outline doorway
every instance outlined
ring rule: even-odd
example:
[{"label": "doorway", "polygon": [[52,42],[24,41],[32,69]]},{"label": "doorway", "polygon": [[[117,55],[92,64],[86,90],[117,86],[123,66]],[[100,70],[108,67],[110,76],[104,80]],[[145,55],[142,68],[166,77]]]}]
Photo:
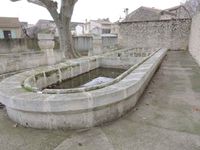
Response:
[{"label": "doorway", "polygon": [[7,39],[11,39],[12,38],[11,35],[11,31],[7,30],[3,31],[4,35],[4,38]]}]

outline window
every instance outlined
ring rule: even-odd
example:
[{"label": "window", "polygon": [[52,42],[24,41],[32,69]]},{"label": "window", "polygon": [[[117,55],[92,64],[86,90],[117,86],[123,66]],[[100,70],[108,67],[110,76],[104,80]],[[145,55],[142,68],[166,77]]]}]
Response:
[{"label": "window", "polygon": [[111,33],[111,30],[109,29],[102,29],[102,34],[107,34]]},{"label": "window", "polygon": [[11,39],[12,38],[11,33],[11,31],[9,30],[4,30],[3,32],[5,40],[6,39]]}]

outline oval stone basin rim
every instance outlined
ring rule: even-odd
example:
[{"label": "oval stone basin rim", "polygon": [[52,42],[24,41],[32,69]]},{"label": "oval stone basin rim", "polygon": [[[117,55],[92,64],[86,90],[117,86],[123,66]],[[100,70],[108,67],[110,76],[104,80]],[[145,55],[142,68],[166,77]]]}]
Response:
[{"label": "oval stone basin rim", "polygon": [[[116,83],[120,81],[124,78],[134,70],[140,65],[150,58],[151,57],[157,52],[161,49],[158,49],[158,50],[154,52],[150,55],[142,60],[138,63],[133,66],[123,73],[113,80],[112,81],[100,84],[91,86],[78,88],[66,89],[45,89],[41,92],[47,94],[58,94],[75,93],[88,91],[95,90],[106,87],[107,86],[109,86]],[[39,91],[34,91],[37,92]],[[24,88],[26,88],[25,86]]]},{"label": "oval stone basin rim", "polygon": [[[65,128],[76,129],[92,127],[118,118],[125,114],[128,111],[133,108],[154,74],[156,70],[162,61],[166,54],[167,50],[163,48],[155,52],[149,58],[128,74],[120,81],[102,88],[90,91],[85,91],[77,93],[54,94],[36,93],[25,90],[21,85],[24,80],[37,73],[38,71],[44,69],[36,69],[15,75],[4,80],[0,84],[0,102],[5,105],[9,118],[22,125],[28,127],[44,129],[52,129]],[[100,62],[100,58],[93,62],[91,67],[88,60],[82,58],[81,62],[86,63],[81,67],[86,68],[86,71],[92,68],[96,68]],[[52,73],[48,78],[52,79],[57,78],[57,74]],[[43,84],[44,80],[38,78],[38,84]],[[52,70],[54,67],[43,67],[47,70]],[[78,69],[72,73],[77,74],[80,69]],[[113,59],[117,62],[122,60],[118,59]],[[75,61],[71,60],[72,64]],[[118,54],[114,54],[115,57]]]}]

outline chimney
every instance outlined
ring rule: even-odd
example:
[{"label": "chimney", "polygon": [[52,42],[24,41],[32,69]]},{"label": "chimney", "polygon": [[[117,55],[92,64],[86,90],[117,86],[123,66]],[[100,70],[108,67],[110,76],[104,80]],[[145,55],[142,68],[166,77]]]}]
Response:
[{"label": "chimney", "polygon": [[129,12],[129,9],[127,8],[124,9],[125,17],[128,15]]}]

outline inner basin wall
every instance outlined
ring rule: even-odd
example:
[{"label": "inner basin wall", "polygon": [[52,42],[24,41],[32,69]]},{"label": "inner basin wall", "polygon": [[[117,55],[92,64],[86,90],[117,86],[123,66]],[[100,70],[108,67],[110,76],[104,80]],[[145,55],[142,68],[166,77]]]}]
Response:
[{"label": "inner basin wall", "polygon": [[[161,62],[166,54],[167,50],[162,48],[146,61],[120,81],[114,84],[101,89],[98,89],[86,92],[85,91],[77,93],[57,94],[46,94],[36,93],[28,91],[21,87],[21,83],[30,76],[34,75],[38,71],[34,70],[18,74],[4,80],[0,83],[0,102],[6,105],[8,116],[14,121],[26,127],[51,129],[64,128],[76,129],[81,128],[86,128],[95,126],[118,118],[134,107],[145,88]],[[72,60],[70,63],[76,64],[78,60]]]}]

